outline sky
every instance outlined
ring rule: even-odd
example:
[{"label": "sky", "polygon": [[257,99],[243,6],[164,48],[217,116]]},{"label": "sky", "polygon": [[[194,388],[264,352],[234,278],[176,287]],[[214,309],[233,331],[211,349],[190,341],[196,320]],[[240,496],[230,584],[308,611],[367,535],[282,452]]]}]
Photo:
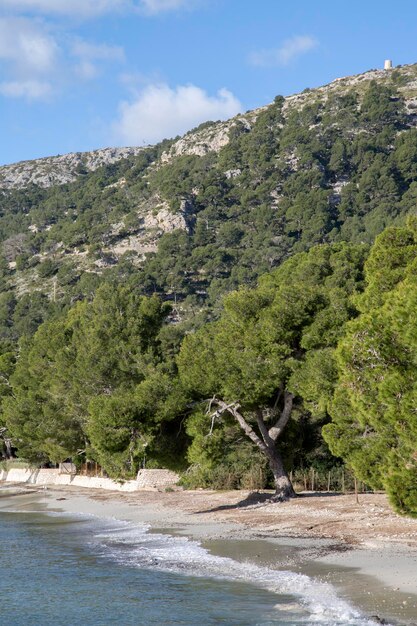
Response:
[{"label": "sky", "polygon": [[383,66],[384,59],[391,58],[395,65],[417,62],[417,5],[415,1],[351,0],[347,3],[333,0],[172,0],[0,0],[0,165],[40,157],[112,146],[144,145],[181,134],[207,120],[228,119],[236,114],[271,102],[276,95],[286,95],[324,84],[336,78]]}]

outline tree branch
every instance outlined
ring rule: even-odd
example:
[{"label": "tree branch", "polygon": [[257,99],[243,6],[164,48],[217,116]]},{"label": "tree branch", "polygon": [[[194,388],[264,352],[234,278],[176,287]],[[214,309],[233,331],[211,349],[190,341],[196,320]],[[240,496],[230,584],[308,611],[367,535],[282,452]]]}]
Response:
[{"label": "tree branch", "polygon": [[211,399],[212,404],[216,404],[219,408],[216,412],[217,416],[227,411],[234,417],[241,427],[245,433],[264,453],[268,453],[268,447],[256,433],[244,418],[242,414],[239,411],[240,405],[236,402],[229,404],[221,400],[217,399]]},{"label": "tree branch", "polygon": [[274,443],[273,439],[270,437],[268,429],[266,425],[263,417],[263,413],[262,409],[257,409],[256,412],[256,418],[258,427],[263,439],[265,443],[268,447],[273,447]]},{"label": "tree branch", "polygon": [[275,442],[279,437],[282,433],[290,417],[293,405],[294,394],[286,391],[284,393],[284,407],[278,419],[274,425],[269,429],[268,434],[272,441]]},{"label": "tree branch", "polygon": [[283,386],[281,385],[278,391],[276,399],[272,410],[272,414],[275,415],[277,410],[278,404],[283,392]]}]

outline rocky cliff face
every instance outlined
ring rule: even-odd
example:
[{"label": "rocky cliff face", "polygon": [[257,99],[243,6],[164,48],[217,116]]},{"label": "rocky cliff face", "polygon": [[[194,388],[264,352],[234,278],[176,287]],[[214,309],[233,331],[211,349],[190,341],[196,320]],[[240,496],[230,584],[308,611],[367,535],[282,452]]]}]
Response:
[{"label": "rocky cliff face", "polygon": [[16,163],[0,167],[0,188],[7,189],[21,189],[31,185],[36,185],[42,188],[73,182],[82,171],[94,171],[103,166],[111,164],[127,157],[139,154],[144,148],[132,147],[126,148],[106,148],[90,152],[78,153],[72,153]]},{"label": "rocky cliff face", "polygon": [[249,130],[255,121],[258,115],[266,107],[262,107],[241,115],[238,115],[231,119],[224,122],[207,122],[196,129],[188,132],[181,138],[174,142],[171,148],[162,154],[161,159],[161,163],[167,163],[177,156],[189,155],[204,156],[210,152],[219,152],[229,141],[229,135],[231,128],[240,122]]}]

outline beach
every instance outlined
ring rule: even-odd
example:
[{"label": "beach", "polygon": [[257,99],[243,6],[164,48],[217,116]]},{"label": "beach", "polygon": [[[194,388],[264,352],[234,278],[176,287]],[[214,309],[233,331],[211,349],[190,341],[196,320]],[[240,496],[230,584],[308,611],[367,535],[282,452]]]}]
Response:
[{"label": "beach", "polygon": [[265,499],[269,494],[253,494],[241,491],[219,492],[202,490],[192,491],[146,491],[129,493],[73,488],[45,488],[9,485],[1,490],[2,499],[13,500],[13,508],[25,510],[31,506],[50,512],[59,511],[72,515],[81,513],[103,519],[112,519],[148,526],[150,532],[187,537],[198,542],[212,554],[274,569],[300,573],[330,583],[341,597],[360,609],[365,616],[375,616],[394,624],[417,624],[417,520],[402,517],[392,512],[383,494],[360,494],[357,503],[354,495],[322,494],[304,494],[288,503],[270,503]]}]

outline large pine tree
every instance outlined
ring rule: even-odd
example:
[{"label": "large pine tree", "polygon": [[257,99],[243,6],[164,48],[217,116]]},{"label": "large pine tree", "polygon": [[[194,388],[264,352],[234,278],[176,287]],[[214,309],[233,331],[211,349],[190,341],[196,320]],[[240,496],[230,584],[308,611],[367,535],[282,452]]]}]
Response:
[{"label": "large pine tree", "polygon": [[354,470],[357,476],[376,489],[384,487],[397,511],[417,516],[417,236],[416,222],[411,220],[408,228],[390,228],[381,235],[374,246],[366,266],[368,286],[358,303],[363,313],[347,325],[347,334],[341,341],[336,353],[339,375],[330,410],[334,422],[324,427],[323,433],[333,453],[342,457]]}]

